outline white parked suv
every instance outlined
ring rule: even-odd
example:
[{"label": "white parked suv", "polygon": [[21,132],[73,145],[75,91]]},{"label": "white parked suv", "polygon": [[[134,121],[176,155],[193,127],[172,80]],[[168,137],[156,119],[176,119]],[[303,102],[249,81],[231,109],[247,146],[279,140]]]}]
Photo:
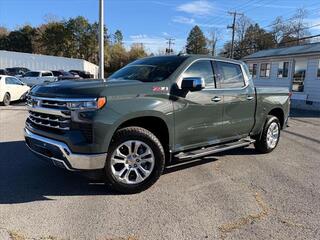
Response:
[{"label": "white parked suv", "polygon": [[27,97],[26,96],[30,89],[28,86],[15,77],[3,75],[0,75],[0,103],[1,103],[6,106],[9,105],[11,101],[23,100]]},{"label": "white parked suv", "polygon": [[31,71],[29,72],[28,72],[20,78],[20,80],[29,86],[32,86],[40,84],[47,82],[50,82],[57,81],[57,79],[53,74],[51,71]]}]

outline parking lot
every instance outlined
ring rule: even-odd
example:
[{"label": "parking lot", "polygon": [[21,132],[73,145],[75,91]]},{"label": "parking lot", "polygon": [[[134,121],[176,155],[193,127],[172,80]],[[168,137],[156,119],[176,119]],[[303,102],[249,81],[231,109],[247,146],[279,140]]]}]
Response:
[{"label": "parking lot", "polygon": [[206,158],[198,163],[168,170],[152,188],[142,193],[134,195],[121,195],[110,192],[102,183],[92,182],[81,176],[52,167],[41,161],[27,150],[23,140],[23,127],[27,113],[23,104],[0,108],[0,239],[96,239],[100,240],[187,239],[320,239],[320,114],[301,112],[294,113],[289,123],[290,127],[283,132],[281,141],[278,147],[273,153],[265,155],[257,155],[252,147],[232,151]]}]

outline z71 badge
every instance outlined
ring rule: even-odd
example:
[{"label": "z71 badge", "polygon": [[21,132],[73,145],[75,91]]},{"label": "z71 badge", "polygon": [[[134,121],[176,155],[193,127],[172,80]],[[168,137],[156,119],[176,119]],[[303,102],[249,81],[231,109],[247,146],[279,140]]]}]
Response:
[{"label": "z71 badge", "polygon": [[169,88],[167,87],[154,86],[153,88],[153,92],[168,92],[169,90]]}]

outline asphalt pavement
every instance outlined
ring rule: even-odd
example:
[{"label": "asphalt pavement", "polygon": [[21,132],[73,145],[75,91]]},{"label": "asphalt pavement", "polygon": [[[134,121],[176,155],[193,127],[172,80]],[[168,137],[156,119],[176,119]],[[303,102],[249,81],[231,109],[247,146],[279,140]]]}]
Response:
[{"label": "asphalt pavement", "polygon": [[0,108],[0,240],[53,239],[141,240],[180,239],[296,239],[320,239],[320,114],[297,111],[289,121],[290,127],[283,131],[279,146],[274,152],[265,155],[257,154],[253,147],[235,150],[202,159],[202,161],[167,171],[151,189],[136,195],[121,195],[112,192],[100,182],[92,182],[82,176],[53,167],[40,160],[27,150],[23,138],[23,128],[27,112],[23,104]]}]

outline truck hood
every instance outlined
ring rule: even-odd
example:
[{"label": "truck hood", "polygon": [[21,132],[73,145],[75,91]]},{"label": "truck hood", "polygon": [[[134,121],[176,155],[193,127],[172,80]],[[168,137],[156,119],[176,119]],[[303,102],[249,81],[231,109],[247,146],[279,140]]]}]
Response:
[{"label": "truck hood", "polygon": [[126,87],[139,86],[144,83],[139,81],[125,80],[107,80],[109,81],[101,80],[63,80],[65,81],[60,81],[44,84],[34,86],[31,90],[30,94],[36,96],[40,97],[71,98],[96,97],[109,95],[113,95],[111,89],[114,89],[116,87]]}]

